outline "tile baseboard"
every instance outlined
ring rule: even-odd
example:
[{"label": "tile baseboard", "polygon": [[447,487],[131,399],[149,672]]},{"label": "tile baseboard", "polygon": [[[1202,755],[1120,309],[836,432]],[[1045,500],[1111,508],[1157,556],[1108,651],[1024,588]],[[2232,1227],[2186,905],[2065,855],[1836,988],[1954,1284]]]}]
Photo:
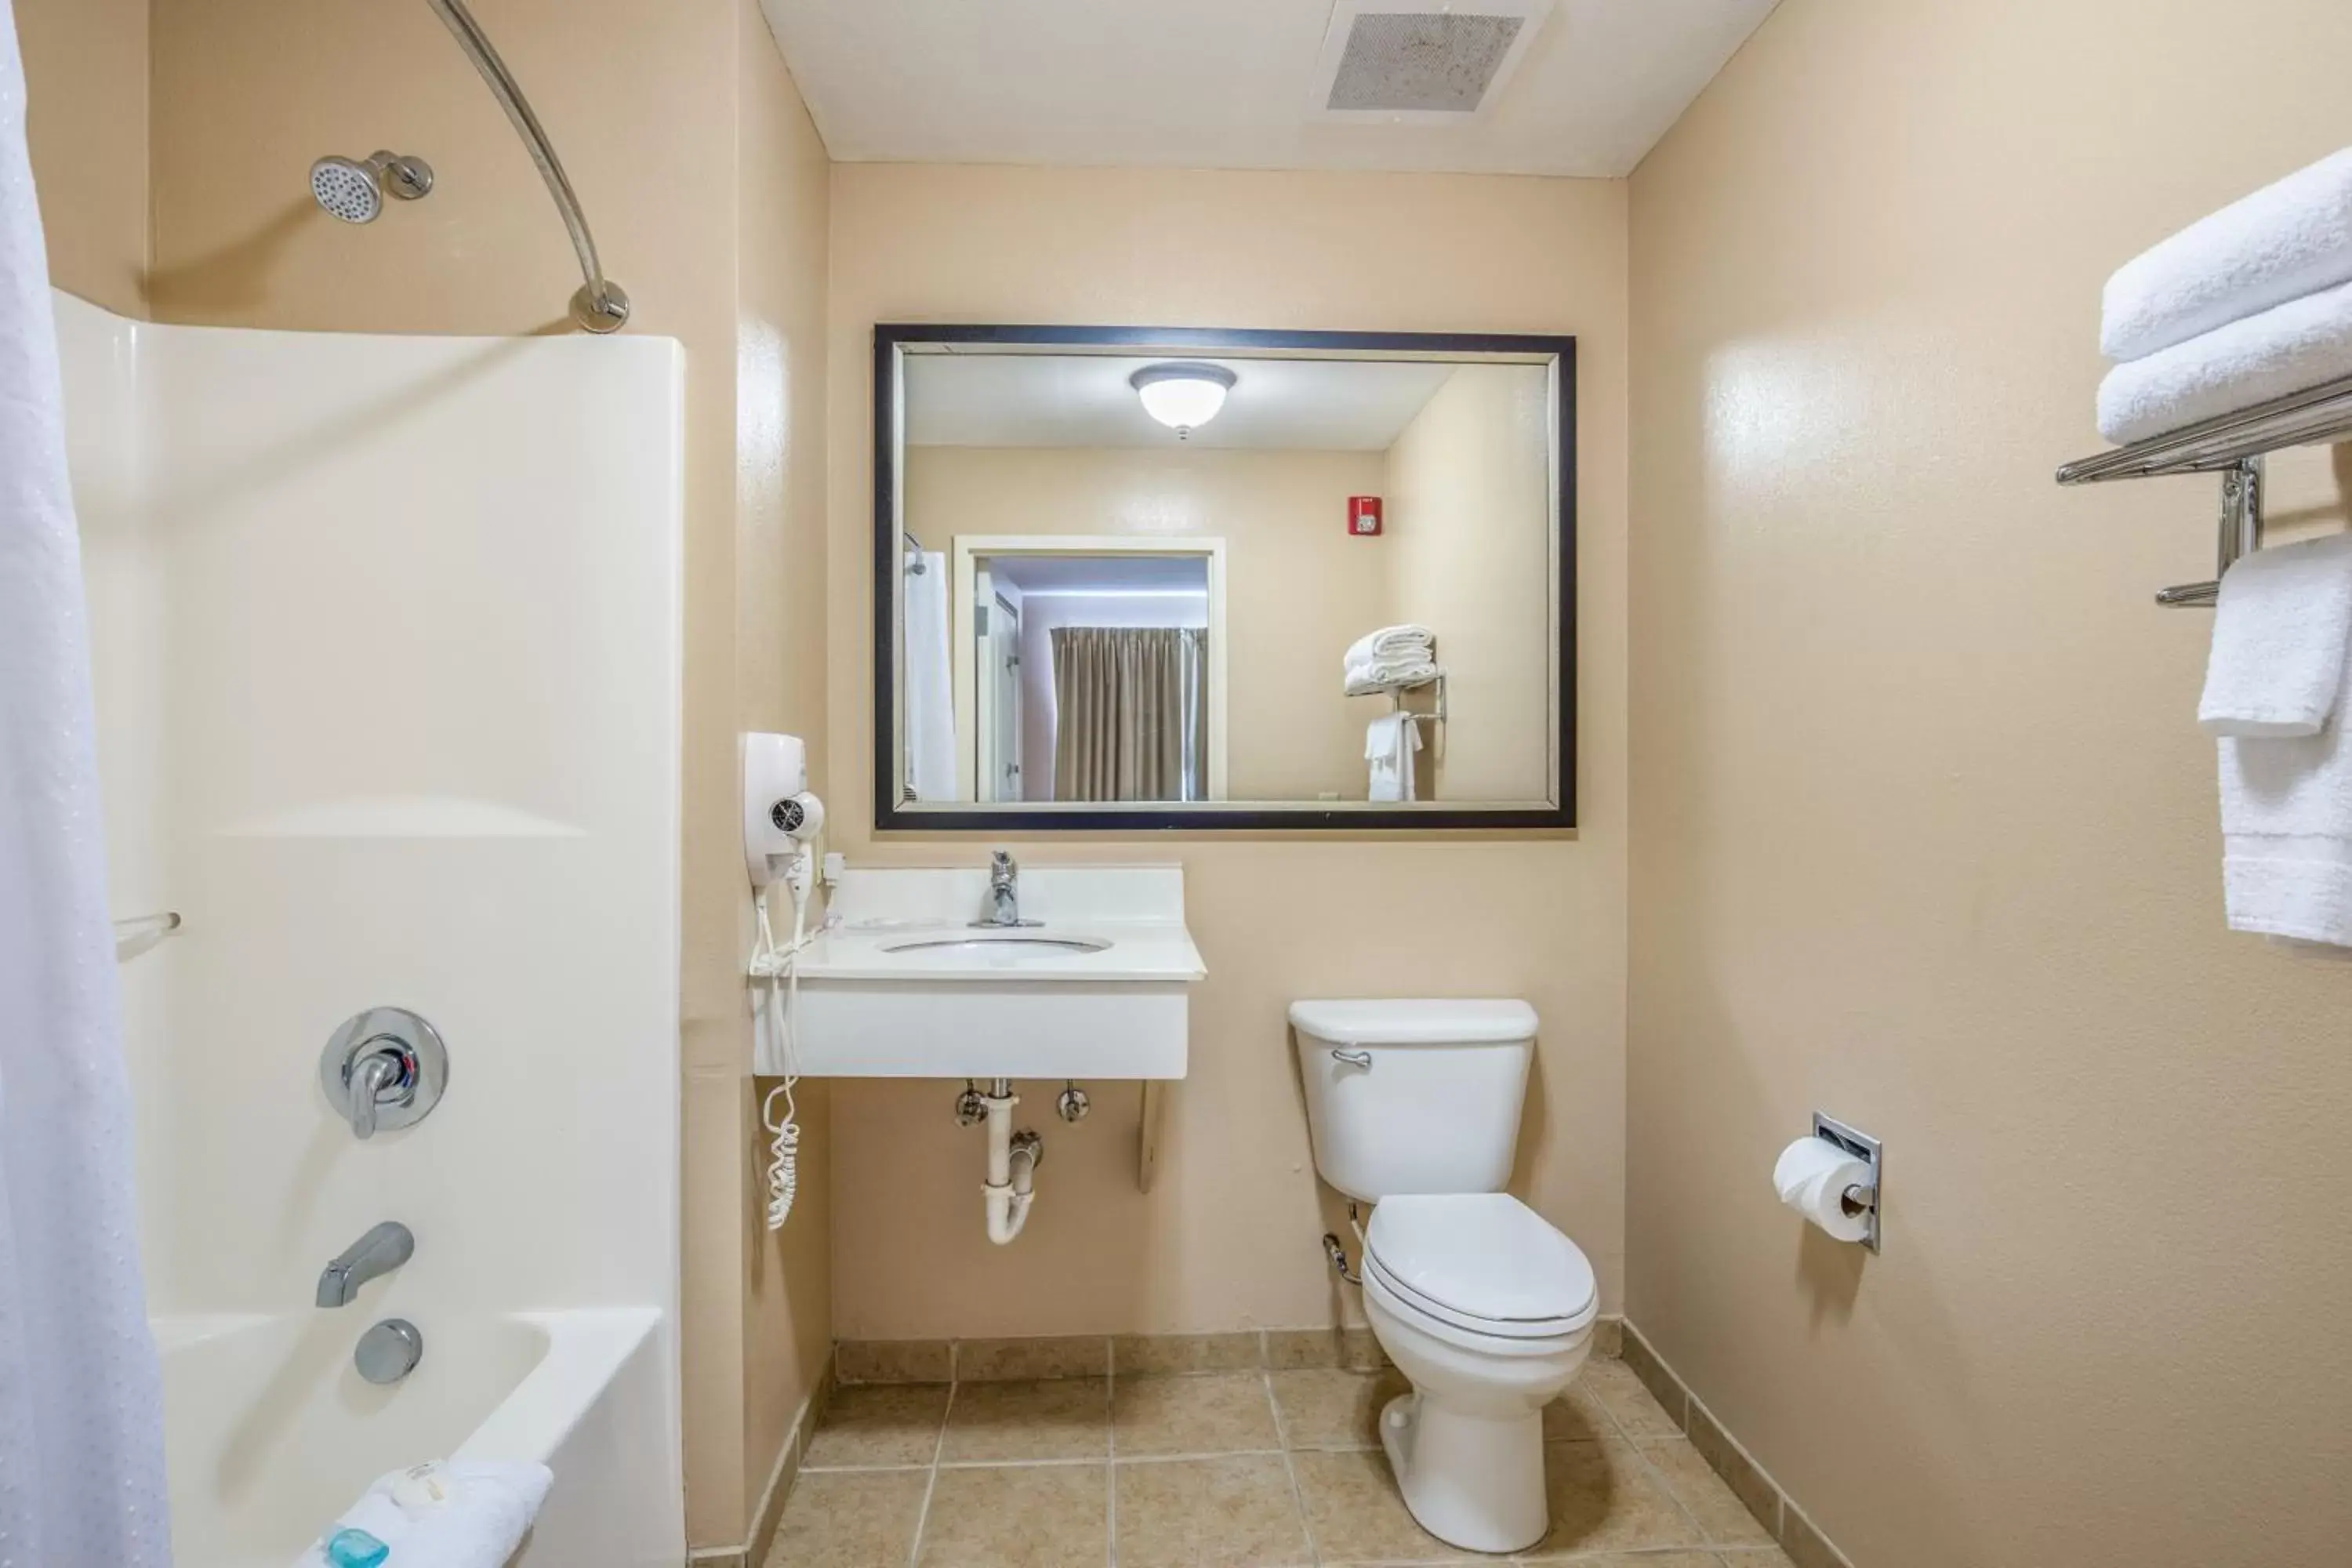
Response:
[{"label": "tile baseboard", "polygon": [[[834,1376],[842,1384],[963,1383],[1143,1373],[1330,1368],[1376,1372],[1390,1363],[1370,1328],[1360,1325],[1323,1325],[1211,1332],[840,1342],[835,1348]],[[1612,1315],[1595,1321],[1593,1354],[1612,1359],[1621,1355],[1623,1321]]]},{"label": "tile baseboard", "polygon": [[1853,1568],[1850,1561],[1818,1528],[1790,1496],[1720,1423],[1630,1322],[1622,1325],[1622,1361],[1637,1374],[1696,1450],[1780,1545],[1794,1568]]},{"label": "tile baseboard", "polygon": [[687,1568],[761,1568],[770,1553],[787,1501],[798,1478],[809,1442],[837,1383],[838,1350],[827,1358],[814,1389],[793,1418],[753,1515],[747,1541],[742,1545],[692,1549],[687,1556]]}]

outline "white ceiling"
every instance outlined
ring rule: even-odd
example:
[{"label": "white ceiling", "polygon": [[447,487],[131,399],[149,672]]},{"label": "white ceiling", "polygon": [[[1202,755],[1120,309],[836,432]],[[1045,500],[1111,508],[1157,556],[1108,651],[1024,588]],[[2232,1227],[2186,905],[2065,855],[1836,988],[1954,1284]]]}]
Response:
[{"label": "white ceiling", "polygon": [[1316,68],[1333,5],[1327,0],[761,0],[775,36],[835,160],[1193,167],[1423,170],[1615,177],[1627,174],[1772,9],[1778,0],[1559,0],[1495,103],[1473,121],[1452,124],[1332,124],[1314,100]]},{"label": "white ceiling", "polygon": [[[916,447],[1174,448],[1177,434],[1147,416],[1129,379],[1138,368],[1190,355],[1123,356],[961,353],[909,354],[906,373],[907,440]],[[1207,360],[1234,371],[1238,378],[1219,415],[1183,443],[1196,447],[1384,451],[1457,367],[1444,362],[1333,361],[1225,357]]]}]

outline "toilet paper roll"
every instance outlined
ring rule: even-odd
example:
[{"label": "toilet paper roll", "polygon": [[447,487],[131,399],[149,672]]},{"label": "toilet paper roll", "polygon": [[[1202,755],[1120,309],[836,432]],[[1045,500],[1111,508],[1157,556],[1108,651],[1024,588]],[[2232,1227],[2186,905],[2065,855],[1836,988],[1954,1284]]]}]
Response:
[{"label": "toilet paper roll", "polygon": [[1869,1231],[1868,1213],[1848,1215],[1843,1198],[1848,1186],[1868,1186],[1871,1178],[1869,1163],[1824,1139],[1809,1135],[1788,1145],[1776,1163],[1773,1180],[1780,1200],[1839,1241],[1862,1242]]}]

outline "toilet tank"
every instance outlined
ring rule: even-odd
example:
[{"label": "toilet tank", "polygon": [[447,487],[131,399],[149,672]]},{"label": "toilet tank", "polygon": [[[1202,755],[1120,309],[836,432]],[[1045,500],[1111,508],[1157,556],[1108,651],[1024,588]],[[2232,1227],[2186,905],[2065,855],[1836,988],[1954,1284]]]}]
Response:
[{"label": "toilet tank", "polygon": [[1523,1000],[1300,1000],[1290,1006],[1317,1169],[1327,1183],[1351,1197],[1370,1201],[1402,1194],[1459,1194],[1500,1191],[1509,1178],[1538,1024],[1535,1009]]}]

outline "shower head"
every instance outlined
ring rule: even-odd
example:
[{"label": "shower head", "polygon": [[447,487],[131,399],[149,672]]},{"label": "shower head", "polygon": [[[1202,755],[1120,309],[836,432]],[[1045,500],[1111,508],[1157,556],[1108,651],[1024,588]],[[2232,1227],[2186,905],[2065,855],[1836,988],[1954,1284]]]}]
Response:
[{"label": "shower head", "polygon": [[363,162],[338,156],[320,158],[310,168],[310,190],[319,205],[331,216],[346,223],[362,224],[372,222],[381,214],[386,194],[401,201],[418,199],[430,192],[434,178],[430,166],[422,160],[381,150]]}]

